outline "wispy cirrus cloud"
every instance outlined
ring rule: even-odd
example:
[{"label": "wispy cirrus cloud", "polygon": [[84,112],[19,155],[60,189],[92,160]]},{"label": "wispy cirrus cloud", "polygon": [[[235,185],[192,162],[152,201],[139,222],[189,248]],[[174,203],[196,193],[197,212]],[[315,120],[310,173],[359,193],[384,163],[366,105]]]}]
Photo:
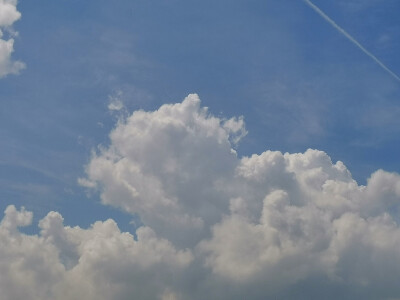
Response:
[{"label": "wispy cirrus cloud", "polygon": [[[373,7],[379,4],[383,3],[384,2],[381,0],[341,0],[337,2],[344,8],[349,11],[355,12]],[[393,0],[392,0],[383,1],[386,2],[384,3],[393,2]]]}]

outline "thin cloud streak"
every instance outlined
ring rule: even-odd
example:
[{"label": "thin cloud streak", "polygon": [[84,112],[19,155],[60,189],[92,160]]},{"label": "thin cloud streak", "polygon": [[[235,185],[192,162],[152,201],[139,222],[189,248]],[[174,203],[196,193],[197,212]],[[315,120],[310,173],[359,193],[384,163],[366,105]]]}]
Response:
[{"label": "thin cloud streak", "polygon": [[371,58],[381,67],[394,78],[398,81],[400,82],[400,77],[397,75],[392,71],[374,55],[370,52],[363,46],[354,38],[327,15],[313,3],[309,0],[302,0],[309,6],[317,13],[342,34],[362,51],[368,56]]}]

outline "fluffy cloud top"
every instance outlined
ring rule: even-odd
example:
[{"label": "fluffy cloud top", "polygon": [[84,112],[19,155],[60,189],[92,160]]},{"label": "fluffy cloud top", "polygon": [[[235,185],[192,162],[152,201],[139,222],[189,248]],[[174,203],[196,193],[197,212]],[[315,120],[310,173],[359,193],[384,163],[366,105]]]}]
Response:
[{"label": "fluffy cloud top", "polygon": [[242,118],[234,118],[227,120],[221,120],[208,114],[207,109],[200,107],[200,101],[197,95],[190,95],[181,103],[173,105],[163,105],[159,110],[152,112],[136,111],[128,118],[120,123],[110,135],[112,145],[93,157],[87,168],[89,178],[81,181],[85,186],[99,186],[103,203],[119,207],[131,213],[138,213],[144,223],[156,230],[159,234],[174,242],[184,246],[193,246],[209,229],[209,225],[219,221],[222,212],[227,210],[229,203],[229,193],[225,192],[226,186],[225,181],[232,182],[237,161],[236,153],[231,147],[231,140],[237,141],[246,133]]},{"label": "fluffy cloud top", "polygon": [[21,233],[15,229],[19,226],[29,225],[32,219],[32,214],[23,210],[18,211],[14,206],[9,206],[5,212],[5,216],[0,226],[0,287],[3,299],[127,299],[133,296],[138,299],[153,299],[160,298],[166,292],[170,293],[166,285],[172,285],[175,276],[179,277],[179,272],[192,261],[191,251],[177,251],[168,241],[158,238],[150,228],[144,226],[137,231],[137,241],[128,233],[121,233],[114,221],[97,222],[87,229],[64,227],[62,215],[51,211],[39,224],[41,230],[40,235],[29,236]]},{"label": "fluffy cloud top", "polygon": [[5,39],[3,30],[11,36],[17,35],[17,33],[13,31],[11,27],[15,21],[19,20],[21,16],[20,12],[16,9],[17,0],[0,0],[0,78],[5,76],[9,74],[18,74],[20,70],[24,68],[25,64],[19,61],[14,61],[10,58],[14,50],[14,39],[12,38]]},{"label": "fluffy cloud top", "polygon": [[61,215],[51,211],[39,224],[41,234],[32,236],[21,233],[17,227],[31,224],[32,214],[9,206],[0,227],[0,289],[7,299],[270,299],[389,299],[400,298],[398,279],[400,275],[400,230],[399,225],[400,175],[380,170],[371,175],[366,186],[358,185],[342,162],[333,163],[325,152],[314,150],[293,154],[270,151],[248,157],[238,157],[232,146],[246,134],[243,118],[219,119],[200,106],[198,95],[189,95],[182,103],[164,105],[154,112],[137,111],[117,125],[110,135],[110,144],[94,154],[87,168],[87,178],[79,179],[82,185],[99,191],[103,203],[117,207],[139,216],[145,225],[136,231],[137,239],[128,233],[121,233],[114,221],[97,222],[87,229],[64,226]]}]

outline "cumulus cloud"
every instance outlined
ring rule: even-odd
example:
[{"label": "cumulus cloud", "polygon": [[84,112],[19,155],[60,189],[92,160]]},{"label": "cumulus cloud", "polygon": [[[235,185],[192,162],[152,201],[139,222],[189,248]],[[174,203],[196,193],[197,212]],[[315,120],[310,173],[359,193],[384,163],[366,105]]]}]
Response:
[{"label": "cumulus cloud", "polygon": [[182,103],[164,105],[152,112],[138,111],[118,123],[110,135],[110,143],[94,154],[86,168],[87,177],[80,180],[81,185],[98,191],[104,204],[117,207],[140,217],[144,225],[137,230],[135,239],[130,233],[121,233],[114,220],[97,222],[87,229],[65,226],[59,213],[51,212],[39,223],[40,235],[24,235],[17,228],[31,223],[32,214],[9,206],[0,227],[0,273],[0,288],[8,299],[226,299],[392,299],[400,298],[400,290],[397,279],[400,275],[400,230],[399,225],[400,175],[379,170],[372,174],[365,186],[358,185],[342,162],[333,162],[325,152],[315,150],[291,154],[271,151],[239,158],[233,146],[246,134],[243,118],[221,119],[212,115],[201,104],[197,95],[189,95]]},{"label": "cumulus cloud", "polygon": [[210,115],[206,108],[201,108],[198,95],[190,95],[182,103],[171,105],[164,105],[156,111],[152,112],[137,111],[116,127],[110,135],[111,145],[94,156],[87,168],[88,178],[80,181],[86,186],[98,185],[103,203],[119,207],[130,213],[138,213],[144,223],[156,230],[160,235],[182,246],[192,246],[209,231],[209,225],[219,221],[221,212],[227,210],[229,202],[228,195],[225,191],[225,181],[232,181],[237,160],[237,156],[231,145],[230,139],[237,141],[244,133],[244,123],[242,119],[222,120]]},{"label": "cumulus cloud", "polygon": [[[12,26],[14,22],[20,19],[21,13],[16,9],[17,0],[0,0],[0,78],[5,76],[9,74],[18,74],[21,69],[25,68],[25,64],[19,61],[12,61],[11,56],[14,50],[14,38],[18,33],[12,30]],[[5,33],[10,36],[9,38],[5,37]]]},{"label": "cumulus cloud", "polygon": [[138,299],[160,299],[168,293],[172,293],[168,287],[174,280],[174,276],[178,277],[183,268],[189,264],[193,257],[189,250],[176,250],[170,242],[158,238],[152,229],[146,227],[140,228],[137,232],[137,241],[130,233],[121,233],[114,221],[110,220],[95,223],[88,229],[64,226],[62,217],[59,213],[51,212],[38,223],[41,230],[39,235],[25,235],[16,230],[16,227],[29,225],[32,219],[32,214],[23,209],[18,210],[13,206],[8,206],[0,226],[0,288],[2,292],[2,299],[118,299],[127,299],[133,296]]}]

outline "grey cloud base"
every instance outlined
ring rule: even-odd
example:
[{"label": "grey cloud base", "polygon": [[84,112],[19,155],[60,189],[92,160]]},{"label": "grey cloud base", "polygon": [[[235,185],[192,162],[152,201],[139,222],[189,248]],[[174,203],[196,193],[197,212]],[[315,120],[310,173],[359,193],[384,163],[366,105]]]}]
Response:
[{"label": "grey cloud base", "polygon": [[110,135],[110,144],[94,154],[86,169],[87,177],[79,180],[82,186],[99,191],[103,204],[118,207],[132,214],[138,214],[145,225],[137,230],[137,240],[130,233],[121,233],[115,221],[97,222],[87,229],[65,226],[59,213],[51,212],[39,223],[40,235],[25,235],[17,228],[31,223],[32,214],[9,205],[0,226],[0,289],[4,299],[271,299],[400,299],[400,289],[397,279],[400,275],[400,230],[399,225],[400,175],[380,170],[371,175],[366,186],[358,186],[342,162],[333,163],[325,152],[314,150],[293,154],[269,151],[239,159],[233,147],[246,133],[243,118],[221,119],[211,115],[201,105],[197,95],[189,95],[182,103],[164,105],[154,112],[137,111],[118,123]]}]

